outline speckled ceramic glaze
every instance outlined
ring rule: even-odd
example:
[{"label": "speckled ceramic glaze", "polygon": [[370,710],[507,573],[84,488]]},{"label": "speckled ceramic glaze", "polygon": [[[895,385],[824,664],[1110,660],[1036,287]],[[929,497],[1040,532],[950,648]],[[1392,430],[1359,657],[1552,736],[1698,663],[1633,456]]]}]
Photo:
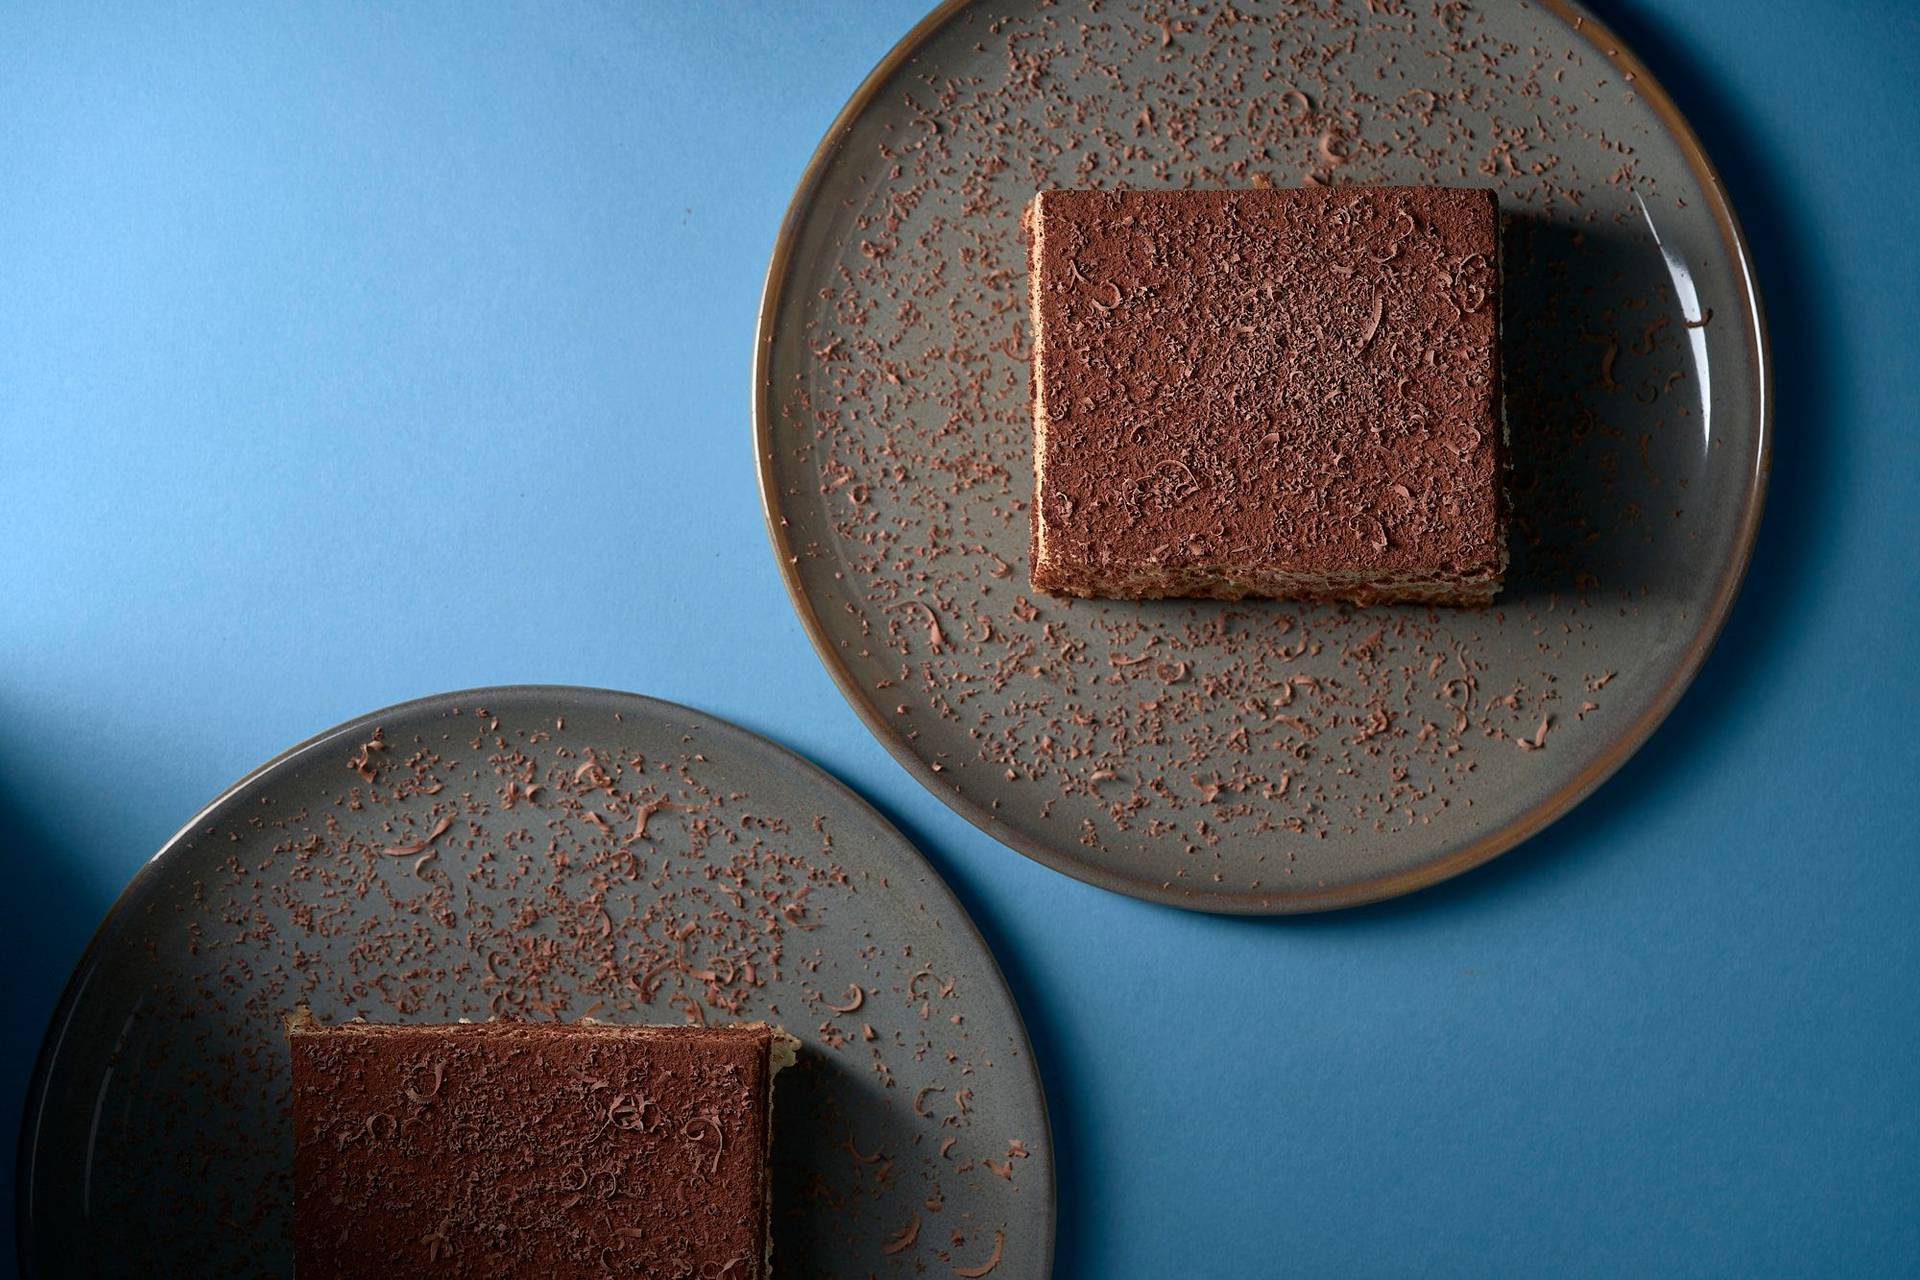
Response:
[{"label": "speckled ceramic glaze", "polygon": [[432,1021],[499,1016],[641,1022],[769,1020],[802,1038],[801,1060],[776,1085],[774,1234],[778,1275],[893,1275],[981,1266],[999,1250],[993,1276],[1040,1277],[1050,1273],[1054,1199],[1045,1103],[1021,1021],[992,958],[957,901],[903,838],[854,794],[791,753],[701,712],[628,694],[561,688],[509,688],[446,695],[377,712],[292,749],[215,800],[140,873],[103,925],[66,991],[44,1048],[24,1127],[20,1177],[21,1252],[27,1274],[54,1276],[173,1275],[290,1274],[291,1144],[282,1015],[303,1000],[324,1020]]},{"label": "speckled ceramic glaze", "polygon": [[[1507,850],[1577,803],[1624,761],[1672,707],[1713,643],[1746,568],[1767,468],[1767,366],[1759,302],[1731,209],[1688,127],[1636,58],[1582,11],[1563,3],[1145,4],[1000,2],[945,4],[910,34],[859,90],[814,157],[780,234],[764,298],[755,380],[757,459],[774,547],[801,618],[848,699],[895,756],[956,809],[1007,844],[1058,869],[1120,892],[1213,911],[1276,913],[1353,905],[1431,884]],[[1513,562],[1505,592],[1491,611],[1050,599],[1027,586],[1031,484],[1026,265],[1018,214],[1036,190],[1055,187],[1236,187],[1306,183],[1491,185],[1500,195]]]}]

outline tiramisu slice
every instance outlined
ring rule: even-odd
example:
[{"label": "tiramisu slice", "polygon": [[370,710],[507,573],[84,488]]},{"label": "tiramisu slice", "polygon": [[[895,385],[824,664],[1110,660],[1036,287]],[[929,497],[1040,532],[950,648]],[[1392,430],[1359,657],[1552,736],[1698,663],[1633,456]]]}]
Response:
[{"label": "tiramisu slice", "polygon": [[296,1267],[300,1279],[432,1275],[578,1277],[683,1275],[762,1280],[768,1267],[768,1160],[771,1079],[792,1057],[794,1040],[766,1025],[702,1028],[489,1023],[425,1026],[346,1024],[326,1028],[298,1014],[289,1021],[295,1149]]},{"label": "tiramisu slice", "polygon": [[1041,192],[1026,210],[1031,292],[1036,489],[1032,517],[1032,585],[1044,591],[1084,597],[1209,596],[1485,604],[1499,591],[1506,562],[1497,203],[1488,189],[1334,187],[1297,190]]}]

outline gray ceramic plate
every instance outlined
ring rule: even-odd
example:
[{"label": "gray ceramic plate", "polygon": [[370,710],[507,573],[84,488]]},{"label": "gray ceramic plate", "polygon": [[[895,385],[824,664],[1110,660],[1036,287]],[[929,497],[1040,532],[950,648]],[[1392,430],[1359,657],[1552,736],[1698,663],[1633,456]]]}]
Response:
[{"label": "gray ceramic plate", "polygon": [[451,694],[376,712],[296,747],[221,795],[142,870],[101,927],[56,1013],[30,1097],[20,1167],[20,1243],[29,1275],[290,1275],[288,1087],[280,1015],[304,1000],[324,1019],[435,1021],[493,1016],[661,1022],[768,1019],[804,1039],[800,1063],[777,1088],[775,1240],[779,1275],[883,1276],[976,1267],[997,1254],[996,1278],[1049,1274],[1055,1202],[1043,1092],[1019,1016],[989,951],[950,892],[897,831],[847,789],[791,753],[709,715],[632,694],[529,686]]},{"label": "gray ceramic plate", "polygon": [[[1353,905],[1430,884],[1501,853],[1562,814],[1618,767],[1664,717],[1698,668],[1726,616],[1753,543],[1767,466],[1768,378],[1760,307],[1733,214],[1693,134],[1635,57],[1572,4],[1260,3],[947,3],[905,38],[854,96],[811,162],[780,234],[763,300],[754,390],[758,464],[773,543],[797,609],[840,687],[876,734],[925,784],[993,836],[1059,870],[1125,893],[1208,910],[1273,913]],[[1022,205],[1037,188],[1294,185],[1308,182],[1491,185],[1502,195],[1515,561],[1508,591],[1493,611],[1058,601],[1026,587],[1031,469]]]}]

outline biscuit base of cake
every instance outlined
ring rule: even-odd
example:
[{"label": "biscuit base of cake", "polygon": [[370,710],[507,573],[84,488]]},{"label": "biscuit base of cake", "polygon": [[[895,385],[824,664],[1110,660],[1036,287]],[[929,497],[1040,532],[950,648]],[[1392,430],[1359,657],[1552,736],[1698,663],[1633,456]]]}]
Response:
[{"label": "biscuit base of cake", "polygon": [[1060,597],[1125,599],[1198,598],[1231,601],[1258,598],[1315,603],[1345,603],[1361,606],[1398,603],[1421,603],[1455,607],[1479,607],[1491,604],[1503,586],[1505,564],[1495,563],[1467,573],[1440,578],[1411,575],[1382,575],[1363,570],[1344,573],[1302,573],[1252,565],[1175,567],[1134,566],[1124,571],[1105,571],[1049,561],[1036,544],[1033,551],[1031,581],[1035,588]]}]

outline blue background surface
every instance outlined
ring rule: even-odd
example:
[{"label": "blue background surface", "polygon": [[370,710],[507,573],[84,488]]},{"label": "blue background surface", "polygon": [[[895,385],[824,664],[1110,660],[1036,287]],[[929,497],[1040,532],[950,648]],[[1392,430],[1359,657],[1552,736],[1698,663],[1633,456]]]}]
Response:
[{"label": "blue background surface", "polygon": [[1914,827],[1920,384],[1915,381],[1920,23],[1906,5],[1609,0],[1599,6],[1695,119],[1751,235],[1771,316],[1779,390],[1773,496],[1748,587],[1701,679],[1653,742],[1569,820],[1482,871],[1410,900],[1329,917],[1266,923],[1205,918],[1107,895],[1027,863],[945,810],[871,741],[814,657],[776,577],[753,484],[747,372],[761,275],[791,188],[832,116],[925,0],[797,5],[197,5],[0,8],[0,863],[5,869],[0,1114],[16,1115],[44,1021],[89,932],[140,861],[229,781],[296,740],[377,705],[461,686],[541,680],[626,687],[706,707],[808,753],[893,815],[955,885],[1002,958],[1044,1061],[1061,1166],[1061,1277],[1263,1274],[1912,1274],[1920,1270],[1920,850]]}]

